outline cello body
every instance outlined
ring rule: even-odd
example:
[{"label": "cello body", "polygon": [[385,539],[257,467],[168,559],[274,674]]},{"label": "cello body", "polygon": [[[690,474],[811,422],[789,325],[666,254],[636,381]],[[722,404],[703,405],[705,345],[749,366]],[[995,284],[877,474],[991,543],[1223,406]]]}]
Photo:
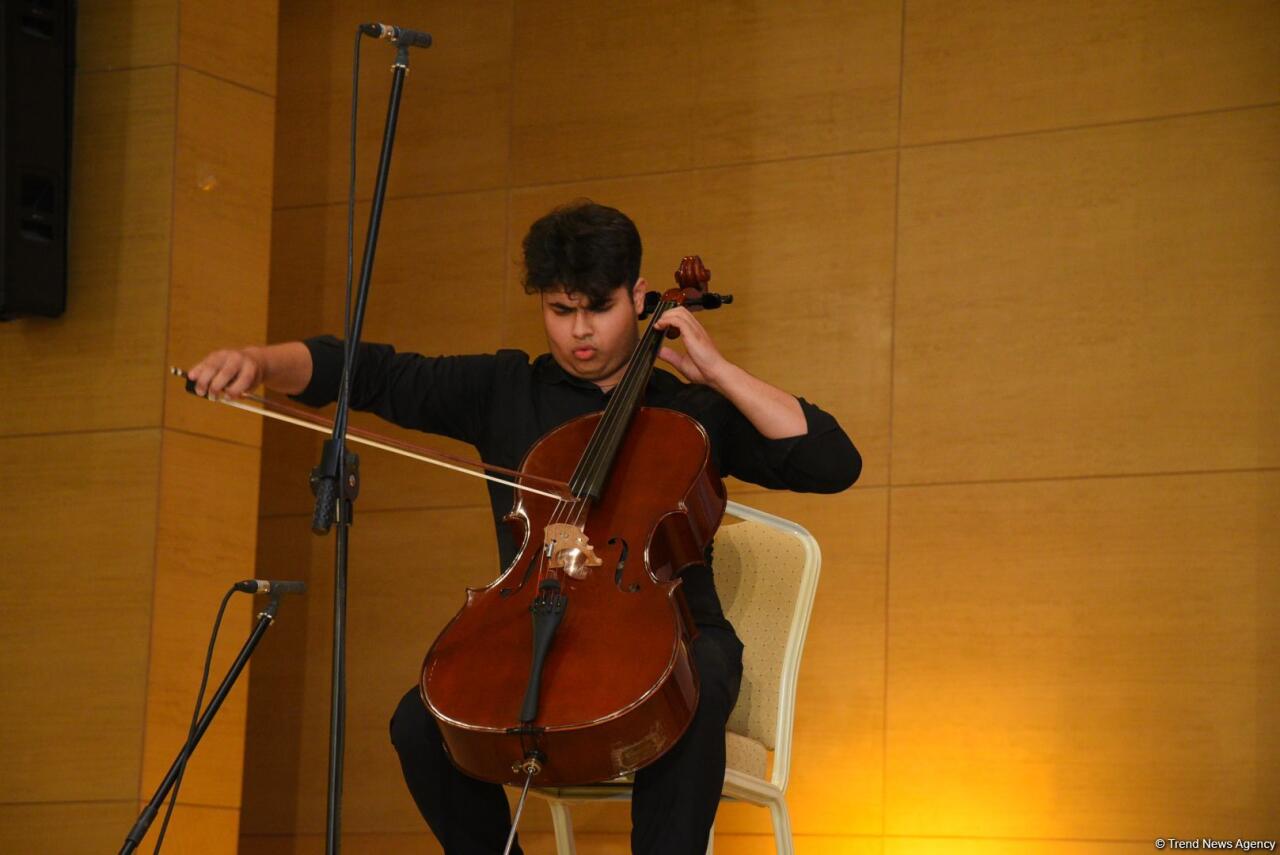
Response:
[{"label": "cello body", "polygon": [[[678,576],[685,567],[701,563],[725,509],[726,491],[711,461],[706,432],[695,420],[671,410],[638,406],[612,461],[608,485],[598,498],[576,505],[520,491],[508,519],[522,547],[502,575],[487,587],[468,589],[463,607],[436,639],[423,662],[421,696],[438,723],[451,760],[471,777],[519,786],[531,771],[534,786],[555,786],[594,783],[625,775],[652,762],[676,742],[688,726],[698,702],[698,681],[689,650],[694,632]],[[575,418],[542,437],[527,453],[520,472],[564,480],[574,471],[606,411]],[[581,578],[550,565],[545,532],[568,515],[580,526],[598,563]],[[553,637],[537,670],[532,614],[542,587],[552,583],[564,602]],[[531,681],[536,698],[536,716],[527,714]]]}]

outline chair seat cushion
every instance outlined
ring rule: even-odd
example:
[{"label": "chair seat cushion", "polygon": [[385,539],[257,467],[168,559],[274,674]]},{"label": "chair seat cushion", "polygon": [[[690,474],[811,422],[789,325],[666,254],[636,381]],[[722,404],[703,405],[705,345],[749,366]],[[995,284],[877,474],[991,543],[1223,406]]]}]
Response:
[{"label": "chair seat cushion", "polygon": [[750,738],[727,730],[726,735],[726,767],[760,779],[767,779],[768,751],[763,744]]}]

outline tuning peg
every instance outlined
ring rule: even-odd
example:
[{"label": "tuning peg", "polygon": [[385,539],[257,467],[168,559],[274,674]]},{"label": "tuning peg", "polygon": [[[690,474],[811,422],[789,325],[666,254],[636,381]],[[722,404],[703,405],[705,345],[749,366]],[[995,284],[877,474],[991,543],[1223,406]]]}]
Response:
[{"label": "tuning peg", "polygon": [[705,310],[711,310],[733,302],[733,296],[730,294],[718,294],[714,292],[704,292],[697,301],[699,307]]},{"label": "tuning peg", "polygon": [[638,317],[640,321],[647,319],[656,309],[661,299],[661,294],[657,291],[649,291],[645,294],[643,308]]}]

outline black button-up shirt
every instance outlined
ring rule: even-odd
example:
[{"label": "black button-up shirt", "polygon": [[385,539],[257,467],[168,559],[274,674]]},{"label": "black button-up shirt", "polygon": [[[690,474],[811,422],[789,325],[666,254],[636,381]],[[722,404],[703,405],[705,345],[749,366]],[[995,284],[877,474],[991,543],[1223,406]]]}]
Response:
[{"label": "black button-up shirt", "polygon": [[[370,411],[398,425],[454,438],[474,445],[486,463],[517,469],[527,451],[545,433],[577,416],[603,410],[609,398],[597,385],[569,374],[547,353],[530,360],[524,351],[505,349],[494,354],[428,357],[412,353],[397,353],[390,345],[362,343],[351,391],[351,408]],[[719,473],[771,488],[823,493],[839,492],[850,486],[860,474],[861,457],[832,415],[799,398],[807,423],[807,433],[784,439],[766,439],[725,397],[707,386],[687,383],[656,367],[645,391],[644,405],[675,409],[701,422],[710,438],[711,455]],[[314,364],[309,386],[294,399],[312,406],[323,406],[337,399],[342,366],[343,342],[328,335],[305,340]],[[683,574],[685,595],[696,623],[726,626],[709,567],[692,568]],[[488,481],[502,569],[514,560],[518,547],[508,527],[500,521],[513,506],[513,489]]]}]

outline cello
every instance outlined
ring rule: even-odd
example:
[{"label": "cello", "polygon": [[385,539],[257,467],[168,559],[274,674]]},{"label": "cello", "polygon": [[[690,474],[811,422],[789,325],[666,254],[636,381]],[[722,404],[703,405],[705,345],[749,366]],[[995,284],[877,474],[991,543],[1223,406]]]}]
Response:
[{"label": "cello", "polygon": [[698,679],[689,650],[695,631],[681,588],[680,572],[701,562],[724,513],[727,494],[712,461],[707,434],[698,421],[672,410],[643,406],[643,395],[665,334],[654,324],[671,307],[714,308],[732,299],[705,290],[711,276],[697,256],[688,256],[675,273],[677,286],[646,301],[648,324],[604,410],[575,418],[543,435],[524,455],[519,479],[567,481],[570,495],[562,500],[520,490],[506,519],[521,546],[511,564],[489,586],[467,589],[464,605],[437,637],[426,655],[419,684],[423,701],[436,720],[452,762],[471,777],[508,785],[564,786],[612,780],[650,764],[676,743],[689,725],[698,701]]}]

